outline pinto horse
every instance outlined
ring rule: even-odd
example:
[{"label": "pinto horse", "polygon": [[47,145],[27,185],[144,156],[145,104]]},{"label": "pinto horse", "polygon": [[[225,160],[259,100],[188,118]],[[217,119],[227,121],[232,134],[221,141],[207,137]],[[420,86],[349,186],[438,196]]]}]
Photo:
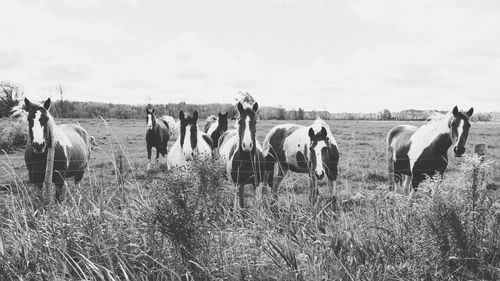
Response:
[{"label": "pinto horse", "polygon": [[167,160],[170,166],[181,166],[187,164],[187,161],[192,161],[196,155],[212,156],[212,142],[209,136],[198,129],[197,120],[198,122],[198,112],[194,110],[193,117],[185,116],[184,112],[180,111],[179,115],[180,125],[180,135],[179,137],[171,148],[167,156]]},{"label": "pinto horse", "polygon": [[167,153],[167,145],[170,137],[169,126],[167,121],[161,119],[157,119],[154,114],[154,109],[146,109],[146,123],[147,127],[146,132],[146,145],[148,157],[147,171],[150,169],[152,148],[154,147],[156,150],[156,162],[158,162],[160,153],[164,158]]},{"label": "pinto horse", "polygon": [[317,180],[322,180],[326,175],[329,185],[334,187],[338,172],[339,151],[337,143],[327,124],[322,119],[318,119],[310,126],[304,126],[293,124],[288,124],[278,125],[272,128],[265,138],[263,145],[263,151],[267,167],[266,170],[271,174],[267,177],[269,186],[272,186],[273,193],[277,196],[277,192],[280,184],[288,170],[298,173],[308,173],[310,178],[310,193],[309,198],[312,203],[316,202],[318,194]]},{"label": "pinto horse", "polygon": [[244,188],[245,184],[252,184],[255,188],[263,181],[264,177],[265,167],[263,161],[264,160],[261,147],[256,138],[256,128],[258,104],[254,103],[252,107],[244,107],[240,101],[237,106],[239,114],[237,122],[237,129],[228,130],[219,137],[219,153],[222,158],[226,160],[227,173],[233,182],[238,185],[238,195],[240,207],[244,207]]},{"label": "pinto horse", "polygon": [[465,146],[469,130],[471,126],[469,120],[473,112],[473,108],[466,112],[460,112],[456,105],[452,111],[444,115],[439,115],[431,118],[429,122],[418,128],[410,125],[400,125],[393,128],[387,135],[387,142],[390,186],[390,190],[402,188],[403,182],[403,175],[406,176],[405,189],[408,190],[410,185],[414,188],[412,191],[416,191],[419,184],[425,179],[425,175],[434,176],[436,172],[443,176],[448,164],[448,149],[455,143],[453,151],[455,157],[461,157],[465,151]]},{"label": "pinto horse", "polygon": [[179,128],[180,122],[179,120],[175,120],[172,116],[166,115],[165,115],[161,117],[161,119],[167,122],[169,127],[170,137],[171,140],[177,140],[177,139],[179,135]]},{"label": "pinto horse", "polygon": [[211,116],[207,118],[207,122],[205,126],[205,133],[206,133],[211,137],[213,145],[214,148],[218,148],[218,142],[220,137],[228,128],[228,114],[227,112],[223,114],[219,112],[218,117],[212,116]]},{"label": "pinto horse", "polygon": [[[56,198],[59,202],[64,197],[63,187],[66,178],[74,178],[75,184],[79,184],[83,177],[90,158],[91,144],[91,139],[88,133],[78,124],[56,125],[54,120],[49,111],[51,103],[50,97],[41,105],[30,102],[26,97],[25,99],[24,109],[27,113],[29,137],[25,150],[25,161],[28,171],[30,182],[41,188],[45,179],[45,173],[47,162],[47,158],[48,148],[54,147],[54,161],[52,181],[56,187]],[[50,138],[54,135],[54,139]]]}]

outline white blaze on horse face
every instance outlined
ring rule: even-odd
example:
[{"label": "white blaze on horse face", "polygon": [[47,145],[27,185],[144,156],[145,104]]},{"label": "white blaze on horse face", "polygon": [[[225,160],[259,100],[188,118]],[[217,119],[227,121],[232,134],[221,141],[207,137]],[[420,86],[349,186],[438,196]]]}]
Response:
[{"label": "white blaze on horse face", "polygon": [[153,115],[149,114],[147,116],[147,126],[148,128],[152,128],[152,116]]},{"label": "white blaze on horse face", "polygon": [[457,144],[460,139],[463,133],[464,120],[460,120],[460,122],[457,128],[457,138],[458,139],[454,140]]},{"label": "white blaze on horse face", "polygon": [[250,128],[250,118],[248,115],[245,120],[245,128],[243,136],[242,145],[243,152],[244,151],[251,151],[253,146],[253,145]]},{"label": "white blaze on horse face", "polygon": [[35,116],[33,120],[32,132],[33,134],[33,143],[41,144],[44,143],[44,132],[43,127],[42,127],[40,122],[41,114],[42,114],[40,110],[38,110],[37,112],[36,110]]},{"label": "white blaze on horse face", "polygon": [[321,177],[325,175],[324,170],[322,159],[322,149],[327,146],[325,141],[319,141],[314,148],[314,150],[316,158],[316,164],[315,173],[317,177]]},{"label": "white blaze on horse face", "polygon": [[187,125],[189,126],[186,126],[185,131],[184,141],[182,149],[184,153],[186,160],[190,161],[193,160],[194,152],[191,146],[191,135],[190,137],[191,131],[191,125]]}]

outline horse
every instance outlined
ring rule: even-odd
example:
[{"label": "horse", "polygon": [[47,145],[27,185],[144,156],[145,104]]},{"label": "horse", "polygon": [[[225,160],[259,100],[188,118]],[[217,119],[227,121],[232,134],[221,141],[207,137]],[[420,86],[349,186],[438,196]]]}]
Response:
[{"label": "horse", "polygon": [[193,117],[185,116],[184,112],[180,110],[179,115],[180,125],[179,127],[180,133],[179,137],[171,148],[167,156],[167,160],[170,166],[179,166],[186,165],[188,161],[192,161],[196,155],[208,156],[212,156],[212,148],[213,146],[211,138],[206,134],[198,129],[197,120],[198,122],[198,112],[194,110]]},{"label": "horse", "polygon": [[228,128],[228,114],[227,112],[223,114],[219,112],[218,117],[213,116],[213,115],[208,117],[207,120],[204,131],[211,137],[213,144],[213,148],[218,148],[218,141],[220,137]]},{"label": "horse", "polygon": [[28,172],[30,182],[41,188],[45,179],[45,172],[47,164],[47,158],[48,148],[54,148],[54,161],[52,181],[56,187],[56,197],[57,201],[62,201],[64,194],[63,186],[66,178],[74,178],[75,184],[79,184],[84,175],[90,159],[91,143],[91,138],[84,128],[76,124],[56,125],[54,119],[49,112],[51,101],[49,97],[42,105],[34,103],[25,98],[24,103],[24,109],[27,113],[29,138],[25,150],[25,161]]},{"label": "horse", "polygon": [[[386,138],[388,155],[389,176],[390,190],[398,189],[404,185],[405,190],[408,190],[411,183],[412,189],[412,195],[416,191],[420,183],[425,179],[425,175],[434,176],[437,172],[442,178],[448,164],[448,150],[454,144],[453,152],[455,157],[461,157],[465,151],[465,146],[469,131],[471,126],[469,120],[473,113],[473,107],[466,112],[459,112],[457,105],[451,111],[445,114],[438,114],[433,117],[425,124],[418,128],[410,125],[399,125],[390,130]],[[406,178],[403,185],[403,174]]]},{"label": "horse", "polygon": [[265,168],[263,160],[262,148],[256,138],[256,130],[258,103],[254,103],[252,107],[246,106],[244,107],[242,103],[238,102],[237,107],[239,114],[237,121],[237,129],[232,129],[225,132],[219,137],[219,151],[220,157],[226,161],[226,165],[227,173],[230,177],[233,183],[238,185],[237,195],[239,199],[239,203],[240,207],[244,208],[244,186],[251,183],[255,189],[262,181],[263,183]]},{"label": "horse", "polygon": [[147,127],[146,132],[146,144],[148,159],[147,170],[151,169],[150,168],[151,156],[153,146],[156,150],[156,162],[158,162],[160,153],[164,158],[167,153],[167,147],[170,136],[169,125],[166,120],[156,118],[154,112],[154,108],[152,109],[146,109],[146,123]]},{"label": "horse", "polygon": [[177,140],[179,135],[179,127],[180,123],[179,120],[175,120],[173,117],[168,115],[165,115],[160,118],[162,119],[168,123],[170,135],[170,139],[175,140]]},{"label": "horse", "polygon": [[338,145],[328,125],[322,120],[318,118],[311,126],[305,126],[294,124],[284,124],[273,127],[266,136],[263,145],[263,152],[267,166],[266,170],[270,172],[270,176],[266,176],[269,185],[276,196],[280,184],[289,170],[298,173],[305,173],[309,174],[310,182],[310,190],[309,199],[313,204],[316,202],[318,194],[317,180],[321,180],[326,176],[329,185],[334,189],[338,173],[339,150]]}]

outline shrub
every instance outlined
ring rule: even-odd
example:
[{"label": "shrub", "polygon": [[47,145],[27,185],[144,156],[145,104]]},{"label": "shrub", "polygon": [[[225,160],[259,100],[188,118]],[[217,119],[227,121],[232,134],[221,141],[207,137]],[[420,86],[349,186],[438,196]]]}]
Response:
[{"label": "shrub", "polygon": [[191,275],[195,280],[206,280],[220,271],[214,257],[218,232],[216,226],[221,224],[223,215],[227,200],[227,190],[224,185],[223,166],[218,160],[205,158],[193,161],[191,165],[173,169],[161,182],[154,186],[152,192],[154,221],[162,235],[168,239],[175,250],[171,262],[179,273]]},{"label": "shrub", "polygon": [[27,125],[26,121],[22,120],[16,121],[7,121],[6,125],[0,132],[0,148],[8,152],[17,147],[23,146],[27,143],[28,137],[27,129]]}]

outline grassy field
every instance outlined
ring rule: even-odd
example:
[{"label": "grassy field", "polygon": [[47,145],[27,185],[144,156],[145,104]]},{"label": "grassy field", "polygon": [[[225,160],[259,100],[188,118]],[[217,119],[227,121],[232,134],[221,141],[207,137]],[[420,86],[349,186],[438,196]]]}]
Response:
[{"label": "grassy field", "polygon": [[[499,277],[499,257],[495,254],[500,248],[500,207],[497,202],[498,192],[485,187],[495,187],[500,180],[500,123],[473,123],[467,144],[467,154],[471,153],[474,144],[487,143],[486,164],[480,164],[472,158],[455,158],[451,156],[444,183],[429,182],[424,185],[435,192],[420,192],[413,202],[388,192],[385,138],[390,128],[406,122],[384,121],[328,121],[340,149],[338,193],[330,197],[324,183],[320,183],[320,194],[324,195],[316,209],[307,204],[307,176],[290,173],[283,183],[277,207],[270,209],[252,205],[244,212],[234,212],[231,203],[234,189],[221,174],[221,163],[210,160],[203,161],[188,173],[184,171],[164,172],[157,170],[146,172],[145,120],[78,120],[101,144],[92,151],[91,170],[85,176],[80,189],[70,183],[71,199],[62,204],[45,209],[36,204],[36,192],[28,184],[22,149],[0,156],[0,185],[4,189],[0,239],[0,278],[48,279],[149,280],[175,279],[214,280],[396,280],[486,279],[493,280]],[[282,121],[258,121],[258,138],[262,142],[267,132]],[[485,172],[484,181],[473,181],[472,171]],[[126,182],[118,181],[115,163],[119,163]],[[297,121],[308,125],[311,121]]]},{"label": "grassy field", "polygon": [[[341,155],[339,167],[340,174],[339,185],[348,188],[360,188],[369,189],[380,188],[385,189],[384,184],[387,180],[387,168],[385,139],[388,131],[396,125],[409,123],[401,121],[357,121],[333,120],[328,122],[338,143]],[[87,120],[64,120],[65,123],[78,122],[100,141],[101,145],[99,149],[92,151],[92,165],[99,172],[105,174],[107,168],[110,172],[113,168],[110,160],[113,156],[112,145],[112,140],[121,145],[135,174],[141,179],[145,177],[147,158],[145,143],[145,122],[141,120],[108,120],[108,126],[101,120],[95,119]],[[471,154],[474,144],[487,143],[487,158],[493,160],[500,160],[500,123],[494,122],[487,123],[474,123],[471,129],[467,144],[467,152]],[[21,179],[28,179],[24,163],[24,150],[20,149],[14,153],[7,156],[2,156],[4,162],[10,162]],[[265,120],[258,123],[257,139],[262,143],[267,132],[275,125],[285,123],[287,121]],[[458,170],[461,160],[450,155],[450,164],[447,171],[447,175],[452,177]],[[495,161],[492,174],[496,183],[500,180],[500,163]],[[289,181],[306,177],[303,175],[290,175]],[[296,123],[307,125],[311,121],[297,121]],[[8,175],[3,171],[0,175],[0,180]],[[204,128],[204,122],[200,122],[200,128]],[[169,143],[169,147],[174,143],[173,139]],[[419,125],[419,122],[413,122],[412,125]],[[153,158],[156,153],[153,148]]]}]

